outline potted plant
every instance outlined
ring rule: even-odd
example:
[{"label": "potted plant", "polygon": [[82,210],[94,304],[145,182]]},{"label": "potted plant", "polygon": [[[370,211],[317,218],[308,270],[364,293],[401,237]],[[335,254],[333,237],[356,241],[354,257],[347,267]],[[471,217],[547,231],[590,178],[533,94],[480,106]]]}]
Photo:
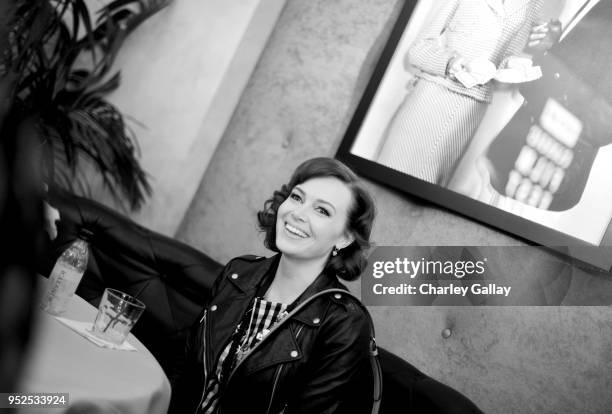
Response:
[{"label": "potted plant", "polygon": [[102,6],[94,16],[86,0],[4,0],[4,33],[0,33],[0,49],[3,53],[0,68],[0,137],[5,142],[13,140],[16,146],[23,142],[35,142],[41,150],[42,174],[50,184],[84,192],[90,187],[83,171],[84,165],[91,165],[116,199],[125,201],[133,209],[139,209],[151,191],[147,176],[138,162],[136,141],[121,112],[103,97],[120,85],[120,73],[112,71],[113,62],[126,37],[148,17],[165,7],[171,0],[113,0]]}]

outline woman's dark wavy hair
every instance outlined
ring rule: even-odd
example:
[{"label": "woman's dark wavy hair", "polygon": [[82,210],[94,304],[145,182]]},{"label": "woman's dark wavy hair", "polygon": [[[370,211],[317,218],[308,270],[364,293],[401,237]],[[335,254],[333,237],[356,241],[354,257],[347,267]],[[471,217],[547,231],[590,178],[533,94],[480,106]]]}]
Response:
[{"label": "woman's dark wavy hair", "polygon": [[289,196],[294,187],[312,178],[331,177],[336,178],[347,185],[351,191],[353,199],[348,214],[347,229],[355,240],[347,247],[339,251],[336,256],[331,256],[323,271],[333,273],[342,279],[349,281],[357,279],[366,267],[367,262],[365,254],[370,245],[369,240],[376,212],[375,205],[373,199],[355,173],[340,161],[331,158],[321,157],[308,160],[299,165],[293,174],[289,182],[273,193],[272,197],[264,203],[264,208],[257,214],[260,230],[265,233],[265,246],[276,252],[280,252],[275,243],[277,211],[279,207]]}]

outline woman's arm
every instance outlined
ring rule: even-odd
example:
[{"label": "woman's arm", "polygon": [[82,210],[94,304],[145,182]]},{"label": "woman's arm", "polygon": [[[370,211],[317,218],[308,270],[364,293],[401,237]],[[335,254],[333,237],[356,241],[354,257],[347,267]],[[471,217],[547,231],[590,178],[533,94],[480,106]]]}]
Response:
[{"label": "woman's arm", "polygon": [[349,304],[346,309],[340,309],[329,317],[323,324],[313,351],[316,355],[311,356],[312,368],[304,381],[296,401],[289,406],[288,412],[306,414],[339,413],[349,413],[353,414],[370,413],[373,399],[372,375],[368,352],[370,335],[370,328],[365,313],[354,304]]},{"label": "woman's arm", "polygon": [[459,4],[459,0],[448,0],[444,6],[437,12],[435,17],[422,32],[419,37],[409,49],[406,55],[406,63],[416,67],[421,70],[428,73],[439,76],[445,76],[447,71],[447,67],[452,58],[458,58],[456,51],[448,49],[442,41],[442,33],[446,30],[454,15]]}]

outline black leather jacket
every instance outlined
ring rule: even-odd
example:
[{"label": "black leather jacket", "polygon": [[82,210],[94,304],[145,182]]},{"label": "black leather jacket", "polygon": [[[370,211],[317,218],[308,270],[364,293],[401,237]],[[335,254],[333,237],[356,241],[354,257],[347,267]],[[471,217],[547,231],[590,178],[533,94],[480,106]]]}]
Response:
[{"label": "black leather jacket", "polygon": [[[314,300],[276,332],[265,338],[259,347],[234,368],[220,397],[220,413],[346,413],[357,414],[370,412],[372,399],[372,375],[368,360],[369,329],[367,317],[355,302],[340,295],[329,294]],[[172,413],[199,413],[204,386],[204,367],[211,372],[263,278],[274,276],[270,266],[277,266],[279,256],[267,259],[254,256],[245,256],[231,260],[215,283],[210,301],[206,307],[206,330],[199,324],[193,328],[187,346],[187,362],[181,379],[173,387]],[[329,288],[346,288],[335,277],[322,273],[297,300],[300,302],[316,293]],[[207,350],[203,350],[203,335],[206,335]]]}]

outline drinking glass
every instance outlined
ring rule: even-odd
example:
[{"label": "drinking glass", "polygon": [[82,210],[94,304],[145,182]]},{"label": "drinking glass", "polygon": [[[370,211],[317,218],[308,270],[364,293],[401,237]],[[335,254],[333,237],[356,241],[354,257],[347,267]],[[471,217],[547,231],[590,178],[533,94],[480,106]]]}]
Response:
[{"label": "drinking glass", "polygon": [[106,288],[99,306],[97,315],[94,322],[92,332],[96,336],[115,344],[121,345],[134,325],[140,317],[145,309],[145,305],[139,300],[125,293],[115,289]]}]

